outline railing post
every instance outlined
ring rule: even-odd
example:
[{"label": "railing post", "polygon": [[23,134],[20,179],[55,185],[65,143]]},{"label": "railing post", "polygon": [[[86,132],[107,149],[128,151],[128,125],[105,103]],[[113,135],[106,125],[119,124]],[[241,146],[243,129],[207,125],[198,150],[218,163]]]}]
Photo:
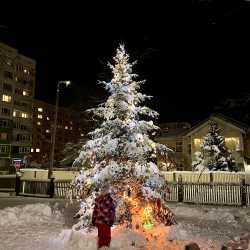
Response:
[{"label": "railing post", "polygon": [[240,184],[241,202],[241,207],[243,206],[247,206],[246,201],[246,190],[245,179],[245,175],[241,175],[240,180],[241,180]]},{"label": "railing post", "polygon": [[54,183],[55,177],[52,173],[50,180],[50,198],[53,198],[54,196]]},{"label": "railing post", "polygon": [[178,202],[183,202],[183,187],[182,180],[182,176],[183,175],[179,174],[178,179]]},{"label": "railing post", "polygon": [[16,196],[19,196],[20,190],[20,181],[21,175],[19,171],[17,171],[16,175],[16,179],[15,188]]}]

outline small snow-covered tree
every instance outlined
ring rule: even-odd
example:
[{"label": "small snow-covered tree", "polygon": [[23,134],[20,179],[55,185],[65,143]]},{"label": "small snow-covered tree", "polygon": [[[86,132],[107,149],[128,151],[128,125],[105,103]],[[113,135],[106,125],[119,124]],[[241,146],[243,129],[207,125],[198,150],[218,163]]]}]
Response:
[{"label": "small snow-covered tree", "polygon": [[[78,191],[77,199],[82,199],[82,207],[76,216],[80,221],[73,227],[76,229],[87,228],[91,231],[91,215],[93,211],[94,201],[99,194],[98,192],[101,185],[108,181],[111,185],[111,192],[116,205],[116,214],[115,225],[121,225],[126,222],[131,224],[133,215],[138,214],[141,210],[144,217],[144,223],[150,225],[148,218],[153,219],[148,211],[156,211],[156,198],[161,200],[161,195],[167,188],[167,182],[155,164],[149,161],[155,158],[159,150],[164,154],[172,150],[161,144],[156,143],[150,139],[148,132],[159,128],[150,121],[140,120],[141,116],[144,115],[154,118],[158,116],[158,113],[145,106],[140,104],[151,97],[138,92],[140,85],[146,82],[132,80],[138,76],[132,73],[132,67],[135,63],[129,63],[129,56],[125,52],[124,45],[120,45],[114,58],[115,62],[115,66],[108,64],[112,70],[114,77],[110,82],[100,81],[110,93],[108,100],[97,108],[88,110],[93,112],[94,116],[103,121],[100,127],[89,133],[91,139],[84,144],[81,152],[75,163],[82,164],[81,174],[72,181],[72,187],[76,187]],[[157,205],[161,204],[161,212],[156,214],[159,221],[164,222],[170,218],[170,211],[164,201],[158,202]],[[89,164],[90,161],[92,168],[86,167],[85,164]]]},{"label": "small snow-covered tree", "polygon": [[204,171],[208,170],[213,171],[234,171],[237,163],[232,155],[231,151],[225,146],[225,137],[220,135],[220,129],[218,125],[215,121],[213,117],[211,117],[207,131],[209,133],[204,137],[204,141],[198,146],[201,148],[201,152],[195,152],[195,161],[192,162],[192,166],[196,168],[196,171]]}]

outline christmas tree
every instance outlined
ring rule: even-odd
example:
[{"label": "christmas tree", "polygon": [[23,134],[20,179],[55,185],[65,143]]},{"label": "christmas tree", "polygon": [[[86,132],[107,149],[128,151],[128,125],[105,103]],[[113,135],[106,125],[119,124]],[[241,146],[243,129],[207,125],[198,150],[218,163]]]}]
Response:
[{"label": "christmas tree", "polygon": [[[138,75],[132,73],[132,67],[135,63],[129,63],[129,55],[125,53],[124,45],[121,44],[118,48],[115,58],[115,66],[108,63],[113,73],[113,79],[108,83],[104,81],[101,82],[110,93],[108,100],[97,108],[88,110],[88,112],[92,112],[94,119],[102,120],[100,127],[89,133],[91,139],[84,144],[80,153],[79,157],[75,160],[75,164],[82,164],[82,168],[79,176],[74,178],[72,182],[72,187],[77,188],[77,197],[81,204],[81,210],[74,216],[80,220],[73,228],[77,230],[87,228],[88,232],[92,229],[91,220],[94,206],[95,198],[99,196],[100,187],[105,183],[109,182],[111,186],[111,195],[114,200],[116,207],[116,216],[114,225],[119,226],[125,223],[127,227],[139,228],[140,223],[144,229],[163,222],[166,226],[174,223],[173,214],[161,197],[167,190],[167,181],[153,162],[158,152],[167,155],[170,150],[166,146],[156,143],[149,138],[149,131],[160,129],[150,121],[140,120],[141,116],[145,115],[157,119],[158,113],[145,106],[141,106],[142,102],[151,97],[140,93],[137,91],[145,81],[133,81]],[[137,221],[133,219],[137,217]]]},{"label": "christmas tree", "polygon": [[232,171],[235,169],[236,163],[234,158],[231,152],[225,145],[225,137],[220,135],[220,129],[215,121],[213,117],[211,117],[207,131],[209,133],[204,137],[204,141],[198,146],[201,148],[201,152],[195,152],[195,161],[192,162],[192,166],[196,168],[196,171],[220,171],[218,170],[225,171]]}]

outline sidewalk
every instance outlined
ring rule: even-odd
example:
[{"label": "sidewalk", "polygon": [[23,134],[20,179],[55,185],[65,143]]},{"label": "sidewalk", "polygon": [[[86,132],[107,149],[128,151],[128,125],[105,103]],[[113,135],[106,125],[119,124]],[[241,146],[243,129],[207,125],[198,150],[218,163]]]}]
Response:
[{"label": "sidewalk", "polygon": [[7,207],[12,207],[20,205],[32,204],[39,203],[46,203],[48,202],[53,205],[56,203],[58,203],[64,205],[65,205],[65,199],[61,198],[52,198],[54,199],[48,198],[39,198],[33,197],[15,196],[10,196],[10,193],[0,193],[0,209],[3,209]]}]

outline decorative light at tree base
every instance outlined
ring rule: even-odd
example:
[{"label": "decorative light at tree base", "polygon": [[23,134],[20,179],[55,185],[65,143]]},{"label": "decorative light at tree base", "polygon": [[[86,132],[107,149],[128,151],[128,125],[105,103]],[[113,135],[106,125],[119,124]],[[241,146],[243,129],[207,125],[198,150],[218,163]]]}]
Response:
[{"label": "decorative light at tree base", "polygon": [[74,216],[80,220],[73,228],[77,230],[84,228],[88,228],[89,233],[92,228],[91,218],[95,199],[101,186],[108,181],[111,185],[110,192],[116,206],[116,216],[114,225],[119,226],[123,225],[132,228],[133,220],[137,220],[144,224],[157,226],[160,223],[168,224],[170,215],[172,223],[174,223],[173,214],[168,207],[163,199],[161,194],[165,193],[167,189],[167,182],[155,164],[147,161],[154,161],[158,151],[166,155],[171,150],[163,145],[152,141],[149,137],[149,131],[160,129],[150,121],[139,120],[139,117],[145,115],[153,117],[157,117],[158,113],[144,106],[140,106],[140,103],[151,98],[136,91],[146,81],[141,81],[137,82],[132,79],[138,76],[132,73],[132,67],[136,62],[131,64],[128,62],[129,58],[124,49],[124,45],[120,45],[114,58],[116,63],[115,66],[108,64],[113,71],[114,77],[109,83],[101,82],[111,94],[106,102],[100,105],[95,109],[87,110],[94,113],[94,119],[101,119],[102,123],[99,128],[88,134],[91,138],[82,148],[79,156],[75,161],[75,165],[82,161],[86,167],[71,183],[77,188],[79,200],[83,202],[80,211]]}]

